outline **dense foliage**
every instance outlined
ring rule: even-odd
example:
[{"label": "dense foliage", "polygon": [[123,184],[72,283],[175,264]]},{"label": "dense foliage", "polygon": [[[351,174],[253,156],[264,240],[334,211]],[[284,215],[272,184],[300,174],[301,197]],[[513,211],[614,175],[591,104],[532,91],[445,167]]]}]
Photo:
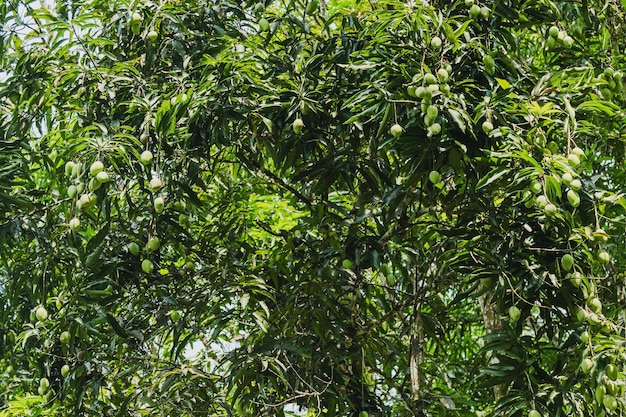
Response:
[{"label": "dense foliage", "polygon": [[620,416],[626,414],[624,238],[626,231],[624,96],[624,6],[616,1],[436,1],[428,2],[291,0],[260,3],[211,0],[132,2],[99,0],[45,3],[14,0],[1,4],[0,79],[0,351],[4,366],[0,379],[1,416],[31,415],[328,416]]}]

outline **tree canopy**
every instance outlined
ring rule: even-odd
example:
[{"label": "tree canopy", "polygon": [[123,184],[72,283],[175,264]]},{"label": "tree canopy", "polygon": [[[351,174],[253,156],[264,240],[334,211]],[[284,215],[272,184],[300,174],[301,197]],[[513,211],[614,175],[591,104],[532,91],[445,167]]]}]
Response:
[{"label": "tree canopy", "polygon": [[524,0],[407,1],[385,0],[146,1],[96,0],[37,2],[13,0],[0,4],[0,287],[0,415],[189,416],[622,416],[625,412],[626,203],[624,82],[626,33],[624,2]]}]

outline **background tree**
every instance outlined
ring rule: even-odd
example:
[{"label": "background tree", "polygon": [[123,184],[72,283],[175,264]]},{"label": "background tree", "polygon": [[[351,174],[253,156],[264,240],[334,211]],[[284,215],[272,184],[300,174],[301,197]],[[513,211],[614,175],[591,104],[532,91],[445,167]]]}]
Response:
[{"label": "background tree", "polygon": [[326,415],[330,416],[427,415],[622,415],[624,406],[624,256],[621,250],[625,233],[623,98],[623,8],[619,3],[533,2],[334,2],[300,1],[232,4],[220,1],[154,2],[91,1],[47,5],[17,1],[2,5],[2,58],[0,230],[3,278],[0,341],[6,371],[0,378],[6,415],[19,415],[26,409],[49,415]]}]

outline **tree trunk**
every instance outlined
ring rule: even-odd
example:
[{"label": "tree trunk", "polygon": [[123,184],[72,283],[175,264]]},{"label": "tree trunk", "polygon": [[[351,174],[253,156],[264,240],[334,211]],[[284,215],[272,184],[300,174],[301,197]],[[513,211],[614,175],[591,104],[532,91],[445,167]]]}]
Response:
[{"label": "tree trunk", "polygon": [[[419,310],[417,310],[414,315],[412,326],[410,341],[410,356],[409,360],[411,383],[411,392],[413,400],[418,400],[421,396],[421,380],[420,367],[424,360],[424,352],[422,347],[424,343],[424,335]],[[420,305],[419,304],[415,307],[419,309]]]},{"label": "tree trunk", "polygon": [[[491,293],[488,291],[479,297],[479,302],[483,317],[485,330],[487,334],[498,333],[503,330],[497,309],[497,305],[491,301]],[[496,400],[500,399],[506,392],[507,387],[503,384],[493,386],[493,392]],[[494,352],[492,352],[491,355],[490,363],[496,363],[499,361]]]}]

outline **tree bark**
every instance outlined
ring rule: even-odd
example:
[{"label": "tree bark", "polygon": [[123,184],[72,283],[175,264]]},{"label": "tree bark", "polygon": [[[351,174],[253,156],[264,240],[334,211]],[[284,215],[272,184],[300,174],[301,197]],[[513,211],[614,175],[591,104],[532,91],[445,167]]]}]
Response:
[{"label": "tree bark", "polygon": [[[491,293],[488,291],[479,297],[479,302],[483,317],[485,330],[487,334],[499,333],[503,330],[497,309],[497,305],[491,301]],[[500,399],[506,392],[507,388],[505,384],[493,385],[493,390],[494,396],[496,400]],[[492,351],[491,356],[490,363],[498,363],[499,360]]]},{"label": "tree bark", "polygon": [[[424,360],[424,352],[422,347],[424,343],[424,337],[420,314],[418,309],[414,315],[412,326],[412,331],[410,339],[410,356],[409,360],[411,383],[411,391],[413,400],[418,400],[421,396],[421,378],[420,367]],[[420,307],[419,303],[416,308]]]}]

